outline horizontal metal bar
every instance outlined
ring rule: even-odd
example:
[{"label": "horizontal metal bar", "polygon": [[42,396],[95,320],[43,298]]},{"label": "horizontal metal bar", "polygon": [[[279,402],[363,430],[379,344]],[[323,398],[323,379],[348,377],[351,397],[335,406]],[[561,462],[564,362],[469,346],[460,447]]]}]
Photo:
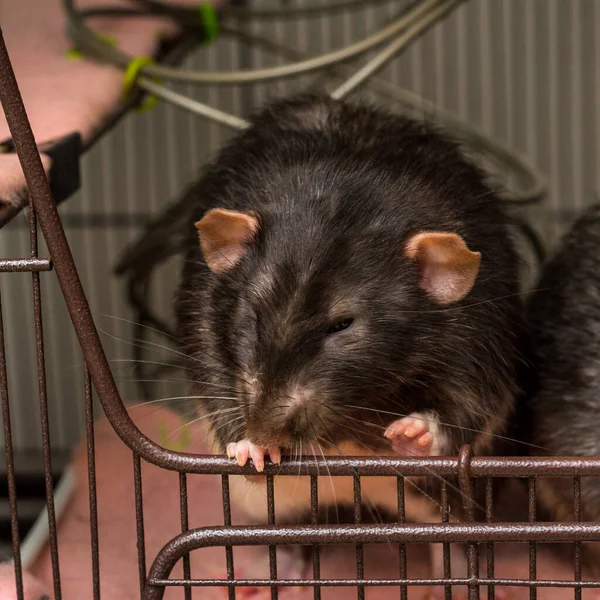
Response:
[{"label": "horizontal metal bar", "polygon": [[321,579],[317,580],[311,579],[294,580],[284,579],[271,580],[261,579],[236,579],[232,581],[224,579],[208,579],[204,580],[192,579],[162,579],[150,580],[151,584],[156,586],[173,587],[188,585],[200,587],[215,587],[232,585],[238,587],[265,587],[273,585],[280,587],[309,587],[317,585],[327,587],[348,587],[361,585],[375,587],[386,587],[403,585],[418,586],[429,586],[446,585],[463,586],[474,584],[482,586],[493,585],[528,587],[551,587],[568,588],[577,587],[600,588],[600,581],[535,580],[474,578],[475,579],[460,578],[454,579]]},{"label": "horizontal metal bar", "polygon": [[[325,472],[334,476],[352,476],[356,474],[363,476],[449,476],[458,474],[458,459],[454,457],[409,458],[373,457],[325,457],[303,456],[300,461],[284,456],[281,465],[265,464],[264,474],[292,476],[305,475],[319,475]],[[600,476],[600,458],[562,457],[472,457],[468,474],[472,477],[521,477],[544,476]],[[233,460],[221,455],[195,455],[172,452],[178,460],[166,464],[159,460],[160,466],[190,473],[203,474],[258,475],[250,462],[242,468]],[[165,455],[172,453],[165,450]]]},{"label": "horizontal metal bar", "polygon": [[[151,222],[154,215],[146,212],[126,213],[119,213],[115,212],[110,214],[102,213],[78,213],[62,214],[61,218],[62,224],[65,229],[76,228],[130,228],[143,229]],[[25,221],[19,219],[11,222],[11,229],[29,229],[29,224]]]},{"label": "horizontal metal bar", "polygon": [[52,261],[48,258],[24,258],[20,259],[0,259],[0,272],[35,272],[48,271],[52,270]]},{"label": "horizontal metal bar", "polygon": [[530,541],[543,542],[600,541],[600,522],[506,522],[502,523],[444,523],[422,524],[402,523],[351,525],[298,525],[282,527],[274,526],[259,526],[211,527],[199,528],[180,534],[164,546],[161,552],[188,552],[195,549],[224,545],[241,546],[275,544],[312,545],[327,543],[329,545],[363,543],[433,543],[450,542],[463,543],[474,542],[483,543],[488,541],[501,542],[525,542]]},{"label": "horizontal metal bar", "polygon": [[309,525],[280,527],[274,526],[231,527],[209,527],[196,529],[180,534],[165,545],[158,554],[151,568],[144,596],[145,600],[159,600],[163,599],[164,589],[157,582],[166,580],[176,563],[185,555],[196,549],[219,546],[276,545],[301,545],[375,543],[397,544],[402,543],[428,543],[451,542],[461,543],[510,542],[551,542],[600,541],[600,522],[572,523],[463,523],[417,524],[407,523],[368,525]]}]

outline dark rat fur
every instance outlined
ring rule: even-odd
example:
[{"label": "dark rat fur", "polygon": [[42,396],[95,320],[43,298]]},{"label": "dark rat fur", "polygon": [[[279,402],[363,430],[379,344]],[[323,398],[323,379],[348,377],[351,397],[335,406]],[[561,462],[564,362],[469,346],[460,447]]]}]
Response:
[{"label": "dark rat fur", "polygon": [[[600,426],[597,418],[600,408],[600,203],[587,209],[564,237],[554,257],[546,264],[535,292],[527,304],[528,326],[530,330],[531,361],[534,377],[530,381],[530,442],[538,446],[531,451],[535,454],[570,456],[600,456]],[[567,478],[543,479],[539,480],[538,498],[551,518],[558,520],[569,520],[573,518],[573,481]],[[581,520],[600,521],[600,479],[583,477],[581,481]],[[600,572],[597,553],[594,563],[596,572]]]},{"label": "dark rat fur", "polygon": [[[190,193],[197,197],[197,211],[190,225],[190,239],[177,303],[178,333],[196,394],[222,398],[202,400],[205,411],[213,414],[213,429],[223,452],[226,444],[251,435],[254,443],[293,446],[312,437],[333,445],[351,439],[377,451],[389,446],[382,429],[399,416],[427,411],[438,416],[447,440],[444,453],[454,453],[467,441],[480,453],[488,447],[491,433],[501,433],[513,402],[517,336],[521,320],[518,280],[518,259],[509,236],[507,219],[497,195],[486,183],[484,174],[464,158],[456,144],[427,124],[367,106],[357,106],[325,98],[307,96],[272,104],[251,119],[251,127],[225,146]],[[440,307],[420,288],[418,268],[405,256],[406,241],[418,231],[457,232],[472,251],[481,252],[481,266],[473,288],[463,301]],[[256,214],[261,227],[242,261],[219,276],[207,268],[193,224],[214,207]],[[292,384],[311,395],[300,414],[290,415],[286,401]],[[355,319],[349,328],[332,335],[330,328],[347,317]],[[256,400],[249,406],[249,386]]]}]

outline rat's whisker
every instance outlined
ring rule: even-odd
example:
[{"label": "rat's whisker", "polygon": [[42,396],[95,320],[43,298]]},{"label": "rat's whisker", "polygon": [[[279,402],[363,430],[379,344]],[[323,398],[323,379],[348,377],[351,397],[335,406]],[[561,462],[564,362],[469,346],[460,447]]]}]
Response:
[{"label": "rat's whisker", "polygon": [[[375,412],[381,414],[402,418],[408,417],[408,414],[382,410],[369,407],[345,404],[344,406],[355,409]],[[533,444],[527,443],[517,439],[502,435],[484,432],[492,437],[493,437],[530,447],[542,450],[547,450],[547,448]],[[442,425],[452,428],[478,433],[482,433],[480,430],[439,421],[438,422]],[[429,422],[434,422],[434,419],[429,419],[421,417],[417,417],[420,419]]]},{"label": "rat's whisker", "polygon": [[100,313],[91,313],[97,317],[107,318],[137,326],[138,326],[158,334],[169,338],[173,340],[177,343],[178,341],[176,337],[164,331],[154,327],[148,325],[144,323],[132,320],[122,317]]},{"label": "rat's whisker", "polygon": [[235,388],[234,387],[207,381],[199,381],[191,379],[177,378],[148,378],[140,379],[120,377],[115,379],[121,382],[138,383],[136,382],[159,383],[191,383],[204,386],[214,387],[234,392]]},{"label": "rat's whisker", "polygon": [[128,408],[135,408],[141,406],[162,402],[167,402],[181,400],[189,400],[212,399],[235,400],[237,399],[235,397],[219,396],[172,396],[174,397],[169,397],[151,400],[132,405],[128,405]]}]

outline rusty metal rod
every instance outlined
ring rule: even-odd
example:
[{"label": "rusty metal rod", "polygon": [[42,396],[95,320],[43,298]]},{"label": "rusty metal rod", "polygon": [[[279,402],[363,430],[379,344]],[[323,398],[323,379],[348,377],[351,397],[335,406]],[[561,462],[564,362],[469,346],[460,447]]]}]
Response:
[{"label": "rusty metal rod", "polygon": [[[327,587],[355,587],[359,585],[374,587],[380,587],[399,586],[407,583],[411,586],[437,586],[442,585],[465,586],[470,583],[474,583],[480,586],[500,585],[505,586],[532,587],[547,587],[570,588],[576,587],[589,588],[600,588],[600,581],[585,581],[577,582],[566,580],[537,580],[533,581],[521,579],[499,579],[479,578],[475,580],[465,578],[445,579],[411,579],[407,580],[399,579],[323,579],[281,580],[273,581],[265,579],[236,579],[234,585],[238,587],[264,587],[275,584],[281,587],[309,587],[318,584]],[[152,584],[168,587],[177,587],[189,584],[198,587],[218,587],[228,585],[227,580],[219,579],[194,580],[170,579],[152,580]]]},{"label": "rusty metal rod", "polygon": [[17,600],[24,600],[24,593],[22,567],[19,530],[18,508],[17,497],[11,422],[7,371],[5,342],[1,293],[0,296],[0,397],[2,412],[5,456],[7,473],[7,479],[10,513],[12,549],[15,574],[15,580]]},{"label": "rusty metal rod", "polygon": [[[32,292],[36,347],[36,361],[37,365],[41,434],[43,451],[44,479],[48,523],[50,552],[53,578],[54,600],[62,600],[61,582],[59,561],[57,525],[54,497],[54,488],[51,453],[51,439],[47,392],[42,305],[40,274],[38,271],[32,271]],[[30,199],[30,211],[29,215],[30,229],[30,249],[32,260],[36,260],[38,256],[38,242],[36,214]]]},{"label": "rusty metal rod", "polygon": [[95,448],[94,414],[93,397],[91,380],[87,366],[84,363],[84,380],[86,415],[86,434],[87,456],[88,485],[90,520],[91,559],[92,563],[92,586],[93,600],[100,600],[100,577],[99,554],[99,536],[97,490]]},{"label": "rusty metal rod", "polygon": [[[463,445],[460,450],[459,454],[458,469],[459,482],[465,515],[465,520],[470,523],[475,522],[475,506],[474,487],[473,480],[470,473],[470,465],[472,457],[472,452],[469,445]],[[468,574],[470,581],[478,580],[479,575],[479,555],[477,543],[467,543],[467,552]],[[468,589],[468,596],[469,600],[478,600],[480,595],[478,586],[471,583]]]},{"label": "rusty metal rod", "polygon": [[[600,522],[570,523],[537,523],[480,523],[400,524],[316,526],[310,525],[279,527],[274,526],[210,527],[195,529],[174,538],[160,550],[151,568],[143,596],[144,600],[162,600],[165,590],[161,582],[167,579],[175,564],[186,554],[194,550],[207,547],[274,544],[278,545],[293,544],[303,545],[328,544],[384,543],[388,544],[409,543],[432,543],[453,542],[458,543],[513,542],[533,542],[600,541]],[[475,587],[480,584],[480,578],[464,580]],[[493,580],[497,586],[500,580]]]},{"label": "rusty metal rod", "polygon": [[46,258],[22,258],[20,259],[0,259],[0,272],[33,272],[48,271],[52,270],[52,263],[50,259]]}]

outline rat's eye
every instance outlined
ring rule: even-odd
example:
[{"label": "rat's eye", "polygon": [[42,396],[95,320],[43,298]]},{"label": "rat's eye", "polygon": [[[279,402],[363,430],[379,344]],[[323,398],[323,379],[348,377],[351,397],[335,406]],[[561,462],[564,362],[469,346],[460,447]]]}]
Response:
[{"label": "rat's eye", "polygon": [[339,332],[349,328],[352,323],[354,319],[350,317],[346,317],[334,323],[328,328],[327,333],[331,334]]}]

